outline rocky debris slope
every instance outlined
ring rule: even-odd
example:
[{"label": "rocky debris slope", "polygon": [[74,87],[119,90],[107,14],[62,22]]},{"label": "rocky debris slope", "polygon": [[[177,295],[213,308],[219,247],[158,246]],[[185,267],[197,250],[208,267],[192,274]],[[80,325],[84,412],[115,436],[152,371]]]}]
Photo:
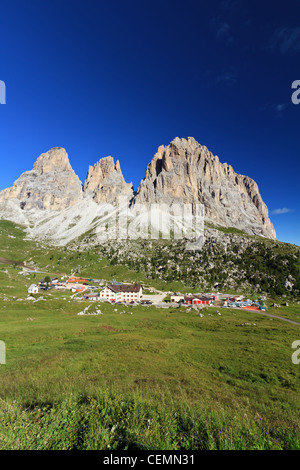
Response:
[{"label": "rocky debris slope", "polygon": [[[97,245],[102,257],[110,260],[111,265],[124,265],[137,272],[145,274],[148,278],[167,282],[181,282],[186,286],[197,287],[200,292],[210,292],[214,291],[225,292],[232,290],[252,292],[268,292],[272,298],[283,295],[290,294],[298,298],[300,294],[300,247],[261,237],[257,237],[240,233],[230,233],[214,229],[205,229],[205,244],[200,251],[186,252],[184,240],[131,240],[121,241],[109,240],[104,244]],[[84,246],[87,253],[93,249],[94,241],[87,237]],[[75,240],[70,248],[77,252],[84,247]],[[286,283],[287,278],[290,284]]]},{"label": "rocky debris slope", "polygon": [[126,183],[122,174],[119,161],[117,161],[115,165],[113,157],[109,156],[99,160],[94,166],[90,166],[86,180],[83,189],[86,194],[91,196],[94,201],[99,204],[104,203],[109,203],[117,206],[120,196],[126,196],[130,200],[133,196],[133,188],[132,183]]},{"label": "rocky debris slope", "polygon": [[276,235],[274,228],[268,216],[268,210],[260,195],[257,184],[251,178],[235,173],[232,167],[226,163],[220,163],[219,158],[211,153],[206,147],[201,145],[193,138],[183,139],[175,138],[167,147],[161,146],[148,166],[145,179],[141,183],[134,201],[135,204],[144,204],[148,207],[151,203],[166,204],[170,206],[180,203],[189,204],[195,204],[200,203],[204,205],[206,221],[228,227],[234,227],[250,233],[264,236],[275,239]]}]

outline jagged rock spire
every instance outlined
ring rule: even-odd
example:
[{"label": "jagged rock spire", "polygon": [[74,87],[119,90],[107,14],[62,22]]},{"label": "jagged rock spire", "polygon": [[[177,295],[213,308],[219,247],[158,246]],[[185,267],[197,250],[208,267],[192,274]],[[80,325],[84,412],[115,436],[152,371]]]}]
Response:
[{"label": "jagged rock spire", "polygon": [[119,196],[125,196],[130,200],[133,195],[133,190],[132,183],[126,183],[121,170],[119,161],[117,161],[115,165],[113,157],[109,156],[101,159],[93,166],[89,166],[88,174],[83,187],[84,192],[92,197],[95,202],[100,203],[104,203],[117,204]]}]

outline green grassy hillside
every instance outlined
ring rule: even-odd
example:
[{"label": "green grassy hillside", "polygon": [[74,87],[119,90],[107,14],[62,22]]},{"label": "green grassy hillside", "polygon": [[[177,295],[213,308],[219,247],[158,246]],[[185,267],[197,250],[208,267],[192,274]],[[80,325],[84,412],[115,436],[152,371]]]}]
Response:
[{"label": "green grassy hillside", "polygon": [[[169,289],[199,289],[201,283],[190,285],[182,280],[159,278],[151,279],[150,272],[129,264],[122,253],[113,262],[106,246],[69,249],[59,249],[25,240],[22,230],[7,222],[0,222],[1,257],[14,262],[0,264],[0,339],[6,343],[6,365],[0,365],[0,449],[300,449],[299,392],[300,366],[292,363],[292,343],[299,338],[300,326],[242,310],[207,308],[202,311],[203,317],[194,309],[178,308],[157,309],[153,306],[128,306],[72,300],[70,292],[50,290],[27,300],[27,287],[45,274],[32,273],[24,276],[16,262],[32,263],[46,274],[80,271],[82,275],[109,281],[113,279],[144,282],[150,287]],[[296,293],[286,292],[286,299],[276,295],[280,308],[269,307],[274,299],[268,294],[268,312],[300,322],[300,310]],[[170,246],[157,242],[164,256],[173,259]],[[90,315],[76,315],[89,305]],[[146,253],[145,245],[140,242],[140,250]],[[282,306],[287,298],[290,306]],[[157,257],[162,256],[156,246]]]}]

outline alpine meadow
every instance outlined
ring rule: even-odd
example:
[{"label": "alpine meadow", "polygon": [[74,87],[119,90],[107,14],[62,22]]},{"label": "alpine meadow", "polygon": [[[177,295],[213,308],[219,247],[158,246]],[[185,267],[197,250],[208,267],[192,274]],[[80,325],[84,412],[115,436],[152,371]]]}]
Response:
[{"label": "alpine meadow", "polygon": [[0,103],[0,450],[96,451],[97,464],[122,465],[195,464],[201,450],[300,450],[300,319],[299,130],[300,108],[297,101],[300,35],[295,12],[300,12],[298,0],[272,5],[271,12],[267,2],[215,1],[175,1],[29,0],[2,1],[0,21],[1,58]]}]

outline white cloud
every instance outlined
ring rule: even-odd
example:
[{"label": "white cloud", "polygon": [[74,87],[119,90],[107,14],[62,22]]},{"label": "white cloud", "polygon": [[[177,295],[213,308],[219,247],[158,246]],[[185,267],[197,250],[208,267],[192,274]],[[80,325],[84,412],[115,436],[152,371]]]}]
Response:
[{"label": "white cloud", "polygon": [[227,46],[232,43],[234,38],[232,34],[230,25],[226,22],[217,17],[211,19],[210,24],[211,28],[214,30],[215,34],[217,40],[224,43]]},{"label": "white cloud", "polygon": [[286,105],[284,104],[280,104],[276,105],[276,108],[275,108],[278,113],[282,112],[286,107]]},{"label": "white cloud", "polygon": [[259,107],[259,111],[261,112],[272,111],[272,114],[277,118],[282,118],[287,108],[287,104],[285,103],[280,103],[276,104],[272,103],[269,102]]},{"label": "white cloud", "polygon": [[280,214],[284,214],[288,213],[293,212],[293,210],[289,208],[280,208],[282,209],[278,208],[280,209],[276,209],[271,212],[271,214],[276,215]]},{"label": "white cloud", "polygon": [[274,33],[271,39],[270,43],[271,49],[279,49],[282,55],[290,54],[298,52],[300,49],[300,27],[289,28],[287,27],[283,27],[277,29]]},{"label": "white cloud", "polygon": [[223,82],[229,85],[234,85],[237,81],[237,75],[234,69],[223,69],[221,73],[216,77],[216,83],[218,84],[222,82]]},{"label": "white cloud", "polygon": [[225,10],[230,10],[234,8],[234,7],[238,5],[239,1],[240,0],[223,0],[221,4],[221,7]]}]

